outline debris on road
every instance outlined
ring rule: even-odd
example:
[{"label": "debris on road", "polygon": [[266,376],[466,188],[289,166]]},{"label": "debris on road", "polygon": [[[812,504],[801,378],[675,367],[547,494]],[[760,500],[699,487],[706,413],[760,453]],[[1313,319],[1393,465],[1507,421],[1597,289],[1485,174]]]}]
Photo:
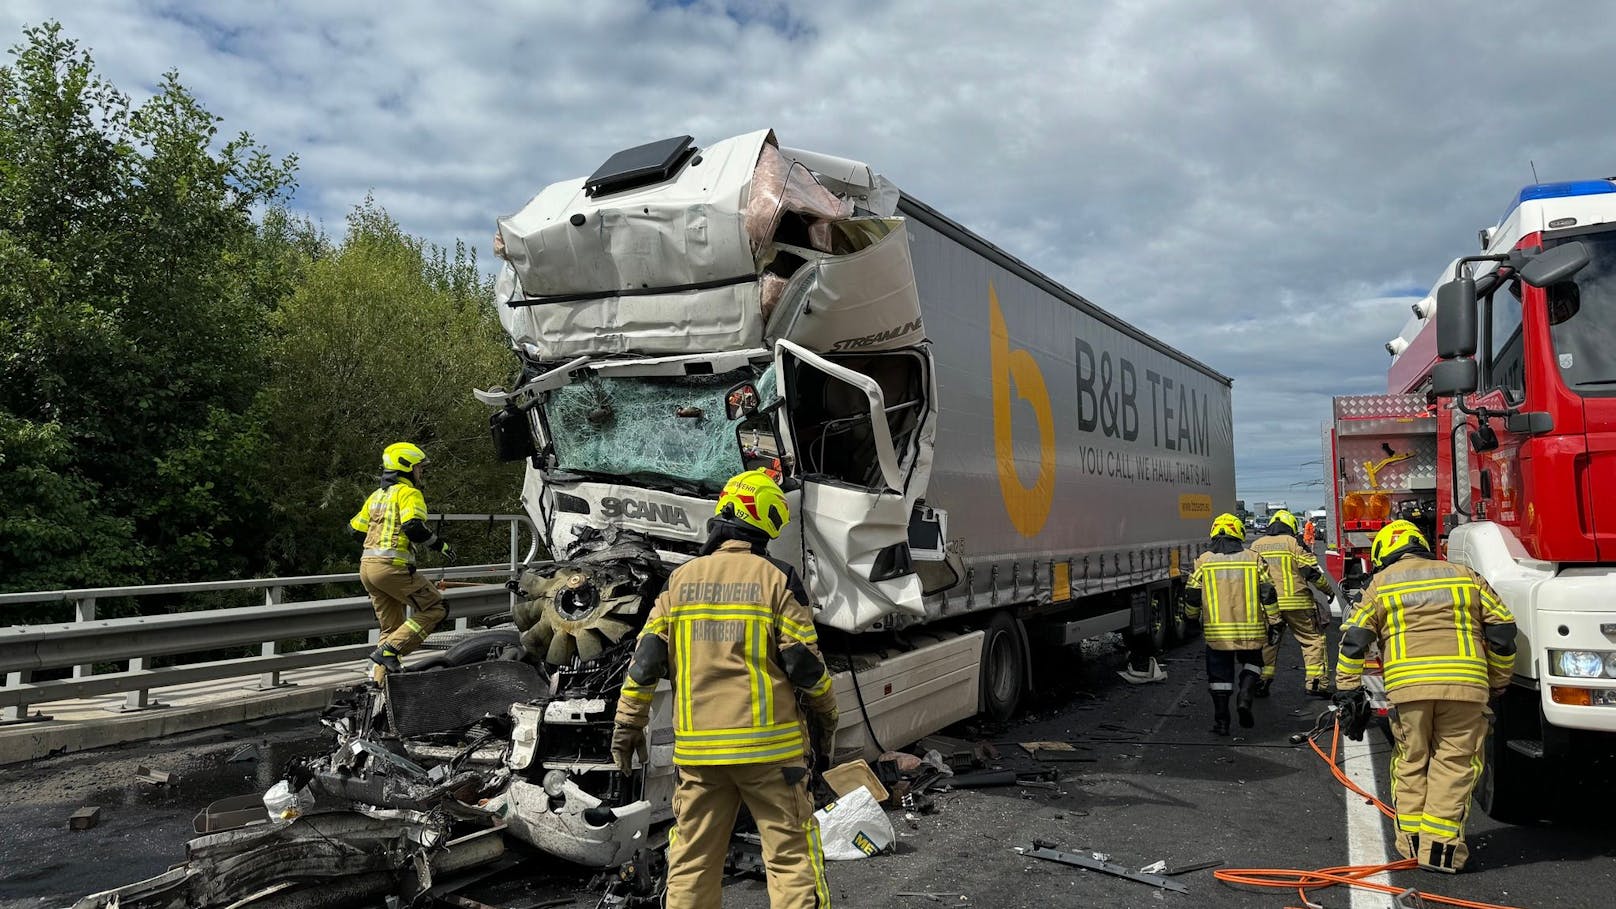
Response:
[{"label": "debris on road", "polygon": [[249,743],[238,748],[228,757],[226,763],[234,763],[255,762],[260,759],[260,754],[257,746]]},{"label": "debris on road", "polygon": [[1064,852],[1043,841],[1035,840],[1031,847],[1015,847],[1018,853],[1027,856],[1101,872],[1122,878],[1181,893],[1189,893],[1187,886],[1163,875],[1131,871],[1127,868],[1108,861],[1109,857],[1097,852],[1093,857]]},{"label": "debris on road", "polygon": [[1224,864],[1223,860],[1209,860],[1178,866],[1173,866],[1161,872],[1168,876],[1176,876],[1195,871],[1218,867]]},{"label": "debris on road", "polygon": [[829,804],[815,813],[820,829],[824,858],[833,861],[857,860],[867,858],[888,850],[896,838],[896,832],[887,816],[868,789],[861,787],[848,795]]},{"label": "debris on road", "polygon": [[98,825],[100,818],[100,808],[94,806],[80,807],[68,817],[68,828],[74,830],[88,830]]},{"label": "debris on road", "polygon": [[150,783],[159,786],[177,785],[179,781],[178,776],[168,771],[149,767],[143,764],[136,767],[135,778],[139,781]]},{"label": "debris on road", "polygon": [[949,781],[950,787],[958,789],[981,788],[1016,785],[1017,781],[1017,773],[1012,770],[985,770],[954,775]]},{"label": "debris on road", "polygon": [[824,773],[824,780],[838,797],[844,797],[860,787],[868,789],[878,803],[888,801],[890,794],[867,762],[859,758],[834,767]]},{"label": "debris on road", "polygon": [[954,892],[904,891],[894,894],[899,897],[913,897],[926,899],[932,902],[941,902],[944,898],[953,897],[963,901],[967,900],[966,894]]},{"label": "debris on road", "polygon": [[193,831],[198,834],[213,833],[242,827],[252,823],[267,823],[271,818],[262,797],[254,793],[218,800],[210,804],[193,818]]}]

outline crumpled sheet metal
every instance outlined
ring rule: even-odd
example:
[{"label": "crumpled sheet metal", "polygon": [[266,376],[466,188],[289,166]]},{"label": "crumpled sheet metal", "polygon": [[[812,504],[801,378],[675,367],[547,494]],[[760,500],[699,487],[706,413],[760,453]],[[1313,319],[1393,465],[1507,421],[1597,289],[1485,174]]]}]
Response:
[{"label": "crumpled sheet metal", "polygon": [[766,331],[767,336],[785,338],[815,352],[860,353],[913,347],[926,338],[905,220],[868,218],[841,222],[826,227],[834,232],[837,255],[813,258],[797,269],[783,289]]},{"label": "crumpled sheet metal", "polygon": [[400,818],[372,817],[353,812],[304,815],[290,822],[247,827],[192,839],[187,846],[188,861],[180,867],[147,880],[80,898],[73,909],[208,909],[225,906],[292,882],[307,886],[377,873],[391,876],[411,866],[415,855],[422,854],[423,842],[435,844],[446,835],[446,821],[430,830]]},{"label": "crumpled sheet metal", "polygon": [[551,808],[551,797],[543,787],[515,779],[504,793],[490,801],[489,808],[503,819],[509,834],[550,854],[582,866],[594,868],[615,868],[630,860],[646,843],[652,811],[649,801],[640,800],[618,808],[604,809],[601,800],[580,788],[569,779],[560,787],[559,806]]},{"label": "crumpled sheet metal", "polygon": [[[762,130],[714,143],[700,150],[700,166],[686,166],[669,183],[593,198],[584,195],[582,179],[551,184],[518,213],[498,220],[498,246],[506,263],[495,283],[502,324],[515,343],[543,362],[554,362],[581,356],[660,355],[759,347],[765,321],[784,286],[780,275],[762,274],[783,215],[793,211],[808,224],[808,245],[829,253],[836,239],[829,223],[852,217],[855,205],[822,186],[808,168],[780,154],[771,130]],[[510,306],[503,303],[576,294],[613,294],[602,298]]]},{"label": "crumpled sheet metal", "polygon": [[813,248],[827,252],[831,251],[831,233],[826,222],[850,218],[853,213],[853,204],[824,188],[807,168],[788,159],[782,155],[775,143],[769,142],[762,147],[752,179],[745,214],[746,231],[755,255],[761,255],[774,237],[782,216],[787,212],[797,213],[810,223],[809,234]]}]

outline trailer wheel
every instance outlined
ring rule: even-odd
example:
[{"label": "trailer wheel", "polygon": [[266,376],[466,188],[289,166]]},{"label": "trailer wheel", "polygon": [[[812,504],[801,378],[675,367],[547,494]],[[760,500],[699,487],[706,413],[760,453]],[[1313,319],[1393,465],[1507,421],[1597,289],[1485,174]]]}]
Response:
[{"label": "trailer wheel", "polygon": [[1179,639],[1182,619],[1174,605],[1167,590],[1158,590],[1152,594],[1151,619],[1151,634],[1155,652],[1159,654],[1165,652],[1173,642]]},{"label": "trailer wheel", "polygon": [[1183,642],[1192,637],[1188,619],[1184,616],[1184,606],[1176,591],[1168,590],[1171,634],[1173,643]]},{"label": "trailer wheel", "polygon": [[1475,792],[1475,800],[1488,816],[1501,823],[1523,825],[1534,824],[1549,812],[1550,806],[1545,803],[1540,782],[1544,775],[1543,759],[1534,759],[1508,746],[1510,739],[1535,739],[1538,734],[1537,703],[1522,692],[1512,688],[1497,703],[1496,719],[1485,740],[1482,773]]},{"label": "trailer wheel", "polygon": [[1016,621],[1011,615],[1001,611],[993,616],[986,629],[983,643],[980,698],[983,714],[997,722],[1008,722],[1019,705],[1026,676],[1027,656],[1023,649]]}]

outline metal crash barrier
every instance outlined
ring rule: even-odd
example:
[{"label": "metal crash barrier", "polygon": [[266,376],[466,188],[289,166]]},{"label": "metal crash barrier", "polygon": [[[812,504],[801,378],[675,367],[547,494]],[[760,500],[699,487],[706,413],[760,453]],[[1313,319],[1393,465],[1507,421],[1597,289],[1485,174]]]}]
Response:
[{"label": "metal crash barrier", "polygon": [[[258,675],[257,690],[280,688],[284,671],[361,660],[371,651],[378,636],[374,611],[366,595],[287,603],[282,601],[290,588],[359,583],[358,572],[352,573],[0,594],[0,608],[29,603],[71,603],[75,618],[67,623],[0,626],[0,670],[6,681],[0,689],[0,724],[50,718],[30,712],[31,705],[123,693],[122,711],[161,706],[151,700],[151,691],[163,687]],[[421,569],[429,579],[463,582],[443,589],[456,629],[465,630],[471,620],[511,610],[516,598],[503,584],[533,562],[539,547],[536,535],[524,556],[520,552],[521,526],[533,527],[525,515],[434,514],[428,520],[509,524],[510,558],[507,563]],[[98,620],[97,601],[164,595],[182,595],[235,590],[262,590],[261,604]],[[256,644],[258,655],[148,669],[152,658],[223,649]],[[283,652],[283,642],[369,630],[370,643]],[[35,672],[72,667],[71,678],[33,681]],[[96,665],[126,661],[127,670],[96,673]]]}]

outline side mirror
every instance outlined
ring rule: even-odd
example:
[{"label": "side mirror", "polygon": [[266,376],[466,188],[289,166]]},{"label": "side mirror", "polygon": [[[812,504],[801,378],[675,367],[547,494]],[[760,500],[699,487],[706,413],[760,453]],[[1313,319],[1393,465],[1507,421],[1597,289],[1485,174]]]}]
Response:
[{"label": "side mirror", "polygon": [[1473,278],[1467,276],[1442,284],[1436,291],[1437,344],[1439,358],[1446,360],[1474,356],[1477,349],[1478,317],[1476,303],[1476,286]]},{"label": "side mirror", "polygon": [[1569,279],[1590,262],[1590,255],[1585,245],[1579,241],[1572,241],[1549,249],[1529,259],[1519,270],[1519,276],[1526,283],[1535,287],[1547,287]]},{"label": "side mirror", "polygon": [[511,406],[507,406],[491,414],[489,419],[492,438],[497,458],[503,462],[512,462],[530,458],[538,453],[528,412]]},{"label": "side mirror", "polygon": [[1478,384],[1478,368],[1475,360],[1466,357],[1448,360],[1438,363],[1433,369],[1431,377],[1433,393],[1440,397],[1452,397],[1466,395],[1476,391]]},{"label": "side mirror", "polygon": [[757,412],[760,404],[760,396],[755,386],[751,383],[742,383],[733,387],[726,393],[725,400],[726,417],[730,421],[736,421]]}]

